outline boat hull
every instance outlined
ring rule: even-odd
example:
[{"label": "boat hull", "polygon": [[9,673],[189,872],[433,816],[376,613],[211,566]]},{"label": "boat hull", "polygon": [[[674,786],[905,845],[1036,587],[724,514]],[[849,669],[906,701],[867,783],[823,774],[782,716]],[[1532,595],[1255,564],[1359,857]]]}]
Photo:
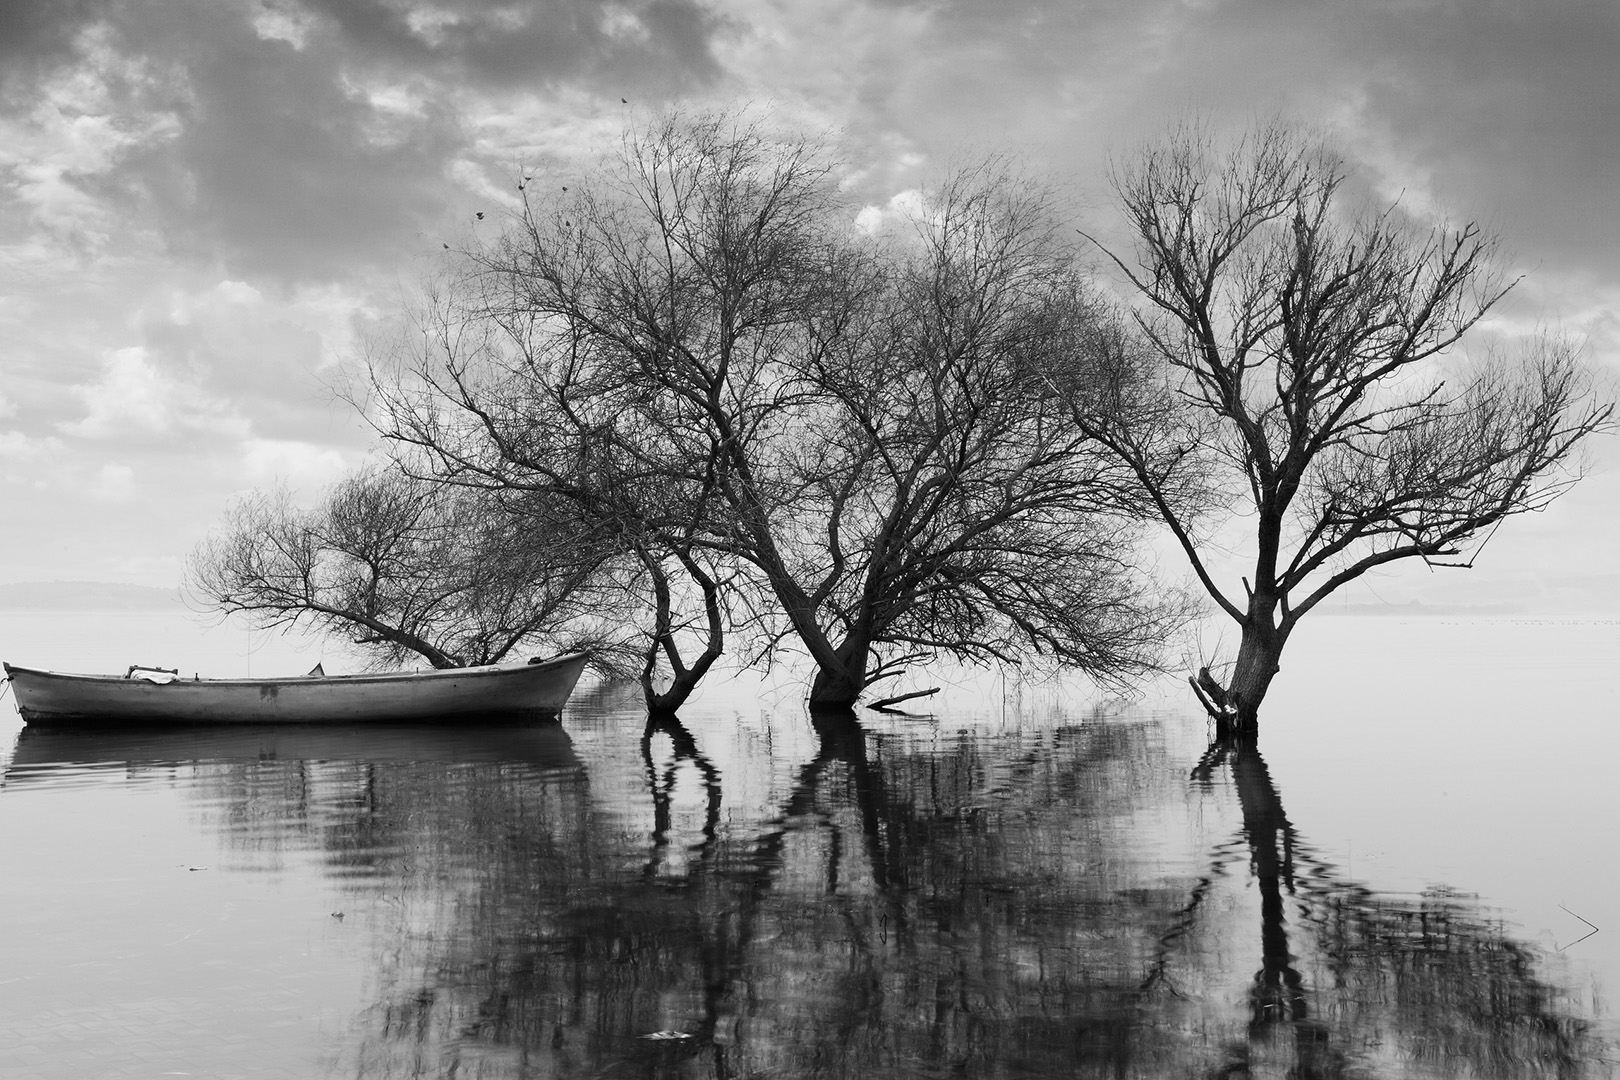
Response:
[{"label": "boat hull", "polygon": [[258,679],[177,679],[162,683],[127,677],[67,674],[5,665],[21,716],[27,724],[312,723],[414,723],[479,720],[542,720],[556,717],[572,692],[588,659],[584,654],[569,654],[539,662],[416,672]]}]

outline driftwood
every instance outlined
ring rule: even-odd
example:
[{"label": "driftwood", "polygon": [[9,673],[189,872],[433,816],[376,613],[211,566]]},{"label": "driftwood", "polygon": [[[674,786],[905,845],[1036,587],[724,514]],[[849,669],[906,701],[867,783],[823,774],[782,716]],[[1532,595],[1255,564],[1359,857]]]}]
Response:
[{"label": "driftwood", "polygon": [[868,708],[879,711],[890,711],[890,707],[904,701],[915,698],[931,696],[939,692],[939,686],[926,690],[913,692],[886,698],[870,703]]}]

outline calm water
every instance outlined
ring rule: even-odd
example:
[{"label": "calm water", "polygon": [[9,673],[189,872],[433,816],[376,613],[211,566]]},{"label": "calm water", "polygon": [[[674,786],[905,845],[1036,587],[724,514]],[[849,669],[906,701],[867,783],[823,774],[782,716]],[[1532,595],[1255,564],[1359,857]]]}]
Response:
[{"label": "calm water", "polygon": [[[721,685],[677,724],[647,732],[633,694],[583,692],[558,726],[531,729],[170,731],[115,735],[19,729],[8,699],[0,716],[0,1075],[265,1077],[1608,1076],[1616,1053],[1609,990],[1620,975],[1615,862],[1615,621],[1323,619],[1300,640],[1265,715],[1259,750],[1215,747],[1177,692],[1101,709],[1080,693],[985,679],[938,698],[934,717],[813,724],[790,686]],[[100,620],[87,641],[82,619],[1,616],[0,655],[23,663],[109,670],[136,660],[236,671],[304,670],[307,654],[245,653],[243,636],[199,635],[154,615]]]}]

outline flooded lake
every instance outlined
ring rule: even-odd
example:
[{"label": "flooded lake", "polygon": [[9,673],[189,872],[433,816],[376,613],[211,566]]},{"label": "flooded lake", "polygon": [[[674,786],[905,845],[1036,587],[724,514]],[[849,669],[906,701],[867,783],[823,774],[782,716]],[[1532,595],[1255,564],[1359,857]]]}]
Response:
[{"label": "flooded lake", "polygon": [[[8,697],[0,714],[0,1076],[80,1077],[1426,1077],[1609,1076],[1616,1058],[1612,988],[1619,983],[1615,666],[1620,620],[1323,618],[1302,628],[1261,719],[1259,747],[1215,746],[1189,698],[1167,683],[1126,704],[990,674],[921,703],[932,715],[813,722],[791,683],[723,678],[676,723],[648,729],[635,693],[583,688],[557,725],[527,728],[251,729],[90,733],[20,727]],[[179,627],[167,616],[0,616],[5,660],[75,670],[121,670],[134,660],[223,674],[297,673],[314,662],[307,654],[246,653],[244,636]]]}]

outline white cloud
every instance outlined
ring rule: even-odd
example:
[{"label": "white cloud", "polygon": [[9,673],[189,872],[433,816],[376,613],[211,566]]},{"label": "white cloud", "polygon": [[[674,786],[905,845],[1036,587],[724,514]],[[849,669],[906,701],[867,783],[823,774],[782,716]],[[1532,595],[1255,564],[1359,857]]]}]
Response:
[{"label": "white cloud", "polygon": [[263,40],[279,40],[291,45],[296,50],[304,50],[315,20],[311,14],[293,5],[266,5],[252,16],[251,23],[256,34]]},{"label": "white cloud", "polygon": [[115,463],[106,463],[97,471],[89,487],[89,493],[94,500],[116,504],[132,502],[137,494],[135,471],[127,465]]},{"label": "white cloud", "polygon": [[15,477],[20,479],[22,475],[19,470],[28,467],[49,465],[59,460],[63,447],[62,441],[54,437],[33,438],[23,432],[0,432],[0,462],[5,468],[0,470],[0,479]]},{"label": "white cloud", "polygon": [[493,171],[482,162],[462,157],[451,163],[448,171],[451,178],[458,186],[472,193],[481,203],[473,210],[484,215],[482,219],[474,218],[468,223],[471,227],[498,230],[503,226],[495,211],[503,209],[514,210],[521,205],[521,200],[510,181],[511,174],[502,175]]},{"label": "white cloud", "polygon": [[907,189],[893,195],[884,206],[869,205],[860,209],[855,218],[855,224],[858,229],[870,235],[880,232],[892,222],[919,222],[928,220],[935,215],[924,193],[917,189]]},{"label": "white cloud", "polygon": [[405,19],[412,33],[428,44],[435,46],[442,44],[446,37],[445,30],[461,23],[461,17],[455,12],[428,7],[411,10]]},{"label": "white cloud", "polygon": [[253,432],[270,437],[308,437],[339,410],[327,391],[323,372],[357,351],[356,322],[380,316],[374,298],[348,284],[306,288],[273,296],[239,280],[181,283],[147,303],[135,316],[150,366],[182,383],[194,393],[229,402],[233,415],[251,422]]},{"label": "white cloud", "polygon": [[475,121],[473,158],[451,164],[451,177],[462,185],[475,188],[490,181],[480,173],[479,161],[493,163],[504,195],[512,166],[561,169],[567,173],[581,168],[618,145],[628,115],[620,105],[606,108],[598,96],[576,88],[561,86],[541,93],[504,92],[498,95],[481,95],[466,89],[458,95],[462,112]]},{"label": "white cloud", "polygon": [[255,486],[267,485],[273,482],[283,482],[295,489],[321,487],[334,481],[347,469],[347,463],[342,453],[332,448],[302,441],[263,439],[249,439],[242,449],[242,463],[248,481]]},{"label": "white cloud", "polygon": [[133,437],[170,436],[186,432],[205,432],[245,439],[249,426],[226,402],[169,378],[149,362],[146,348],[137,346],[115,350],[106,357],[98,382],[76,388],[88,411],[83,419],[59,426],[65,434],[89,439],[112,439]]},{"label": "white cloud", "polygon": [[603,32],[611,38],[641,42],[649,40],[651,36],[646,24],[636,13],[621,7],[609,7],[604,9],[600,23]]}]

